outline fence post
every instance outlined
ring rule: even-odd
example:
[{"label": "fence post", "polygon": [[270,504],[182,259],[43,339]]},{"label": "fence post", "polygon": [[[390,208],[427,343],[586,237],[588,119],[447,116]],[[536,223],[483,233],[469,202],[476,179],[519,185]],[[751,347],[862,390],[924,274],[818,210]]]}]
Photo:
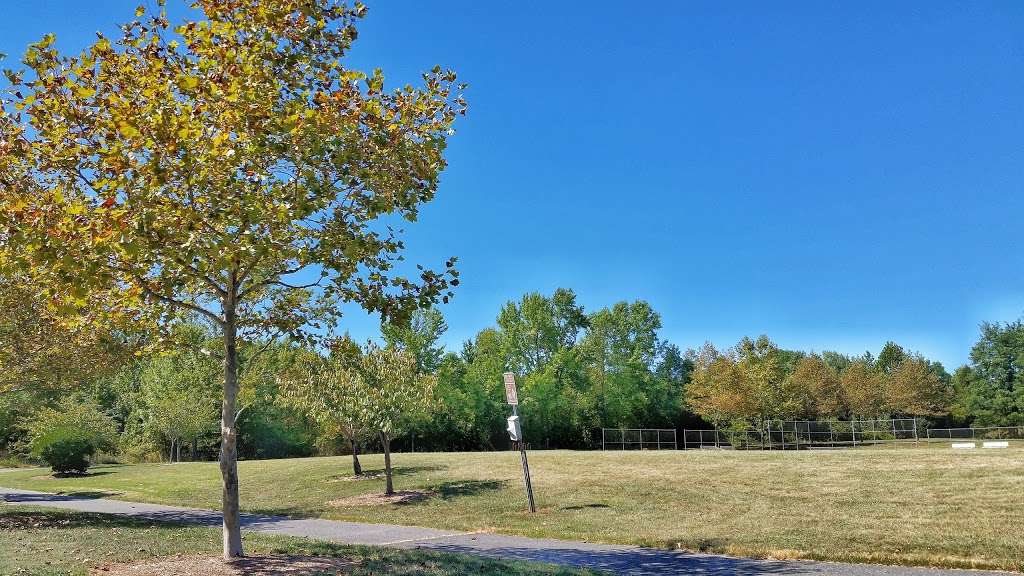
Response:
[{"label": "fence post", "polygon": [[919,443],[919,439],[917,426],[916,417],[914,417],[913,420],[913,428],[915,445]]}]

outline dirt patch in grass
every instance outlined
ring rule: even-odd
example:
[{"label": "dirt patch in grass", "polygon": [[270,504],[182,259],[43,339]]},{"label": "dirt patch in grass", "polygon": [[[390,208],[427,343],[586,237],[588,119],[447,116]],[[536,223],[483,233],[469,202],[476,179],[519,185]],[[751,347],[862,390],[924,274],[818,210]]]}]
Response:
[{"label": "dirt patch in grass", "polygon": [[368,494],[333,500],[328,503],[331,507],[370,506],[378,506],[416,503],[427,499],[434,495],[433,491],[405,490],[403,491],[397,491],[391,495],[379,494],[381,493]]},{"label": "dirt patch in grass", "polygon": [[127,564],[105,565],[92,570],[90,574],[94,576],[177,576],[186,574],[192,576],[271,576],[330,575],[344,573],[356,563],[346,558],[329,558],[313,556],[278,555],[246,557],[229,562],[215,556],[177,556]]}]

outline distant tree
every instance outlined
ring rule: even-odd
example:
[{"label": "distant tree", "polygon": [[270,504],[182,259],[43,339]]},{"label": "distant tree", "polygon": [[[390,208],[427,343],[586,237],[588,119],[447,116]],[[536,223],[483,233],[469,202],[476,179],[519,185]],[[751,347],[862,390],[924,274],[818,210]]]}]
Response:
[{"label": "distant tree", "polygon": [[921,356],[906,355],[886,378],[886,403],[891,414],[896,415],[910,415],[921,416],[947,414],[950,410],[951,392],[949,385],[932,367],[930,363]]},{"label": "distant tree", "polygon": [[434,392],[437,377],[418,373],[414,356],[406,351],[391,347],[384,348],[368,343],[358,365],[358,374],[362,381],[361,386],[364,401],[362,405],[365,421],[371,424],[379,437],[384,453],[387,495],[394,494],[391,458],[391,441],[425,419],[430,412],[434,401]]},{"label": "distant tree", "polygon": [[278,401],[283,405],[297,409],[308,415],[319,427],[322,434],[327,437],[341,437],[348,441],[352,455],[353,475],[362,475],[362,468],[359,458],[359,446],[373,431],[368,403],[370,398],[366,382],[360,372],[361,352],[351,339],[345,338],[334,343],[330,356],[325,358],[314,354],[309,354],[301,360],[296,368],[281,377]]},{"label": "distant tree", "polygon": [[853,361],[849,356],[833,351],[824,351],[821,355],[822,361],[830,367],[830,368],[838,373],[841,372],[850,365]]},{"label": "distant tree", "polygon": [[518,302],[510,301],[504,305],[497,320],[501,333],[508,369],[522,375],[531,373],[543,368],[557,351],[575,344],[579,334],[587,325],[587,318],[582,308],[576,304],[575,294],[570,290],[560,288],[550,297],[535,293],[526,294]]},{"label": "distant tree", "polygon": [[654,386],[648,394],[650,399],[649,406],[650,417],[654,420],[651,424],[667,427],[674,427],[685,406],[686,387],[690,380],[694,365],[693,360],[684,356],[678,347],[673,344],[664,344],[661,348],[658,361],[654,369]]},{"label": "distant tree", "polygon": [[792,389],[797,390],[804,400],[804,412],[819,418],[833,418],[841,416],[847,410],[838,373],[820,355],[811,354],[800,358],[789,377]]},{"label": "distant tree", "polygon": [[887,341],[880,352],[875,362],[875,366],[878,371],[885,375],[892,375],[899,367],[908,356],[906,352],[902,347],[891,341]]},{"label": "distant tree", "polygon": [[115,43],[102,36],[78,56],[61,56],[51,35],[30,46],[23,60],[31,72],[4,71],[10,86],[0,97],[0,243],[7,261],[35,279],[49,298],[102,324],[101,316],[146,319],[162,325],[183,311],[199,314],[215,325],[222,341],[223,384],[221,456],[225,559],[242,555],[237,467],[239,343],[284,335],[313,337],[320,323],[338,318],[337,302],[352,302],[394,320],[446,297],[457,282],[451,259],[442,273],[425,270],[412,280],[395,273],[404,244],[378,224],[381,217],[416,219],[420,205],[434,197],[453,120],[465,109],[454,73],[437,67],[424,76],[424,86],[385,90],[382,72],[363,74],[342,65],[366,7],[333,0],[202,0],[180,26],[172,27],[160,1],[154,14],[141,7]]},{"label": "distant tree", "polygon": [[756,421],[760,411],[756,398],[755,384],[740,366],[734,354],[718,352],[710,343],[707,343],[694,354],[695,366],[687,393],[686,402],[692,411],[707,421],[717,426],[724,426],[739,421],[748,423]]},{"label": "distant tree", "polygon": [[643,426],[655,380],[653,372],[657,358],[659,347],[657,332],[662,327],[660,315],[646,301],[636,301],[631,303],[621,302],[590,315],[588,330],[582,344],[589,368],[591,384],[599,420],[602,426],[617,426],[636,427]]},{"label": "distant tree", "polygon": [[875,369],[873,365],[862,359],[855,360],[840,373],[840,386],[852,418],[877,417],[885,414],[886,408],[882,377]]},{"label": "distant tree", "polygon": [[488,449],[494,449],[505,445],[507,437],[504,433],[504,425],[507,409],[504,403],[504,390],[501,374],[508,369],[502,333],[494,328],[487,328],[479,332],[463,349],[462,359],[466,364],[460,383],[467,402],[474,406],[472,429],[481,446]]},{"label": "distant tree", "polygon": [[982,324],[979,340],[972,348],[970,356],[970,365],[959,369],[955,372],[952,384],[955,390],[955,412],[978,426],[1005,426],[1024,425],[1024,319],[1003,324],[993,323]]},{"label": "distant tree", "polygon": [[766,336],[762,335],[755,340],[744,338],[736,347],[739,368],[754,390],[759,420],[794,418],[799,414],[802,406],[801,398],[790,386],[791,382],[787,380],[784,359],[792,360],[792,357],[786,358],[778,347]]},{"label": "distant tree", "polygon": [[180,462],[182,444],[194,444],[202,436],[216,429],[220,376],[217,364],[213,359],[192,350],[183,349],[154,357],[146,362],[140,374],[140,409],[145,427],[169,442],[168,460]]},{"label": "distant tree", "polygon": [[444,352],[443,345],[438,343],[448,328],[440,311],[433,308],[416,310],[406,323],[396,325],[388,322],[382,323],[381,329],[384,340],[388,345],[406,350],[415,357],[418,371],[424,374],[430,374],[436,372],[441,362]]}]

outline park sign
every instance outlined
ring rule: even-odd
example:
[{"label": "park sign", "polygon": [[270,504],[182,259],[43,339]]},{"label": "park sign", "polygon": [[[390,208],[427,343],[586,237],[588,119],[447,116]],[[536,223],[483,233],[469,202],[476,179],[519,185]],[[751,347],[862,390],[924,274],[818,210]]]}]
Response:
[{"label": "park sign", "polygon": [[514,372],[504,372],[503,377],[505,387],[507,404],[512,405],[512,415],[507,420],[507,430],[511,441],[519,447],[524,475],[524,481],[527,493],[530,513],[535,513],[536,509],[526,450],[526,444],[524,440],[517,407],[518,403],[517,391]]},{"label": "park sign", "polygon": [[517,390],[514,373],[510,372],[505,372],[503,376],[505,387],[507,404],[514,406],[518,404]]}]

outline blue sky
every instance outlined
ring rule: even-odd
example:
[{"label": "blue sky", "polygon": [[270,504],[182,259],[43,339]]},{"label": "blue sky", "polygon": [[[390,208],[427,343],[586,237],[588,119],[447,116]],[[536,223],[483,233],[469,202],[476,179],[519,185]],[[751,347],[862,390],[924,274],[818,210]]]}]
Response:
[{"label": "blue sky", "polygon": [[[454,68],[469,84],[470,112],[450,144],[449,165],[437,198],[407,234],[410,261],[440,266],[448,255],[459,255],[463,282],[446,313],[451,348],[493,322],[502,302],[526,292],[571,287],[590,311],[624,299],[648,299],[663,316],[662,337],[685,348],[710,340],[727,347],[744,335],[767,334],[784,347],[858,353],[891,339],[954,367],[965,361],[980,321],[1010,321],[1024,314],[1024,145],[1024,4],[1017,2],[782,2],[512,2],[373,0],[349,65],[383,68],[392,83],[406,83],[436,63]],[[79,49],[99,31],[130,17],[136,0],[37,0],[5,8],[0,24],[0,51],[19,57],[27,43],[52,30],[62,50]],[[357,312],[347,317],[347,327],[359,338],[376,334],[376,321]]]}]

